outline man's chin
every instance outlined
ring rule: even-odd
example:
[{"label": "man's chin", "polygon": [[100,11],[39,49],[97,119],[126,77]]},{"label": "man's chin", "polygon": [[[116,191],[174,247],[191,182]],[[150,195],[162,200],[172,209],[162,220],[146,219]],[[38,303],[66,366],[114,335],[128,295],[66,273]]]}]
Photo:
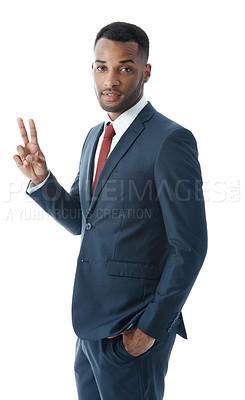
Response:
[{"label": "man's chin", "polygon": [[124,112],[123,106],[122,108],[120,105],[107,104],[103,103],[100,100],[100,105],[103,110],[107,112],[114,113],[120,113]]}]

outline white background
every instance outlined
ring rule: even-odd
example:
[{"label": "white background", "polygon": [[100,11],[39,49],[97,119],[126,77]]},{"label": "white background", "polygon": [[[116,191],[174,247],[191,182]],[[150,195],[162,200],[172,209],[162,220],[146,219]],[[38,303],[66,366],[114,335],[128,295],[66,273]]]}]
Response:
[{"label": "white background", "polygon": [[81,148],[89,128],[104,119],[94,94],[91,70],[94,38],[100,28],[108,23],[119,20],[138,24],[148,33],[151,43],[150,61],[152,65],[152,76],[145,89],[146,95],[156,109],[191,130],[197,138],[203,175],[209,233],[209,251],[203,267],[184,309],[184,315],[189,337],[188,342],[178,337],[172,355],[166,382],[166,400],[182,399],[187,400],[245,399],[244,382],[244,212],[243,179],[244,93],[244,15],[242,11],[242,1],[210,0],[125,1],[104,1],[52,0],[2,0],[0,8],[1,68],[0,78],[1,150],[1,242],[0,311],[1,325],[0,352],[1,374],[0,398],[4,400],[24,399],[29,400],[73,400],[77,399],[73,369],[75,335],[72,329],[70,313],[74,275],[80,239],[71,235],[42,212],[25,194],[27,179],[21,175],[12,158],[17,145],[21,144],[16,119],[21,116],[26,123],[32,117],[36,123],[40,144],[46,156],[50,168],[65,188],[69,189],[77,173]]}]

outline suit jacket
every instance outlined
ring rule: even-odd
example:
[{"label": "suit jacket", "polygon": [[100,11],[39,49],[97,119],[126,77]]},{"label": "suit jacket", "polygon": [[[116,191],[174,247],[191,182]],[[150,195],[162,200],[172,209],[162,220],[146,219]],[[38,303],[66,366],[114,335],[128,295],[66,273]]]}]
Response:
[{"label": "suit jacket", "polygon": [[118,334],[126,329],[132,323],[151,337],[167,342],[171,332],[176,332],[187,338],[181,311],[203,263],[207,248],[207,237],[205,211],[202,190],[202,181],[195,138],[191,132],[159,113],[148,103],[129,127],[110,154],[99,177],[92,199],[91,194],[95,152],[99,137],[103,131],[104,123],[99,124],[90,130],[85,140],[82,150],[79,171],[69,193],[60,185],[52,173],[43,187],[34,192],[31,197],[58,222],[75,235],[81,235],[81,244],[78,260],[73,294],[72,311],[73,326],[77,336],[83,339],[97,340]]}]

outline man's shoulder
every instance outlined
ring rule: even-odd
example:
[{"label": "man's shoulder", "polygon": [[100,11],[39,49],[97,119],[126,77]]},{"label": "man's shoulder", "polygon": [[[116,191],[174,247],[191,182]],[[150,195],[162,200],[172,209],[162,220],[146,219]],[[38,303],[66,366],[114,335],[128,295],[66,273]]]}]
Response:
[{"label": "man's shoulder", "polygon": [[146,125],[144,126],[148,129],[155,129],[153,130],[160,133],[158,134],[164,134],[165,135],[178,130],[187,131],[189,130],[183,126],[155,109],[149,101],[147,105],[141,112],[141,115],[138,116],[142,119],[144,119],[144,111],[145,109],[145,113],[152,113],[151,118],[149,118]]}]

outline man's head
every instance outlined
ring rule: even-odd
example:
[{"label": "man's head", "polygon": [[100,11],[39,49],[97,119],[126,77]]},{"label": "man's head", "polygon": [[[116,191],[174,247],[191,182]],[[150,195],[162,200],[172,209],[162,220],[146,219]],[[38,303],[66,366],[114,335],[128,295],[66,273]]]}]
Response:
[{"label": "man's head", "polygon": [[95,61],[92,66],[95,86],[95,92],[102,108],[107,111],[113,121],[122,113],[137,103],[143,95],[143,91],[144,83],[149,80],[151,69],[151,65],[147,64],[149,52],[149,40],[145,32],[140,28],[131,24],[120,22],[115,22],[101,29],[97,35],[95,41],[94,49],[95,55]]}]

